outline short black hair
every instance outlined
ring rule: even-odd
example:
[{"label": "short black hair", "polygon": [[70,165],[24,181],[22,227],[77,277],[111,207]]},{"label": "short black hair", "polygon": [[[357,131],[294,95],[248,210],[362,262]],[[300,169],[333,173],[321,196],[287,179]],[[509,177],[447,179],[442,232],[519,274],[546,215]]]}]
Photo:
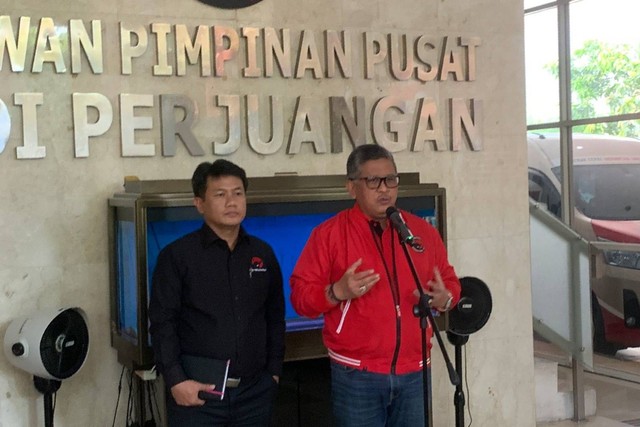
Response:
[{"label": "short black hair", "polygon": [[200,163],[195,170],[191,180],[194,196],[204,199],[206,191],[208,178],[218,178],[224,176],[233,176],[242,180],[244,191],[246,191],[248,187],[248,181],[245,170],[239,166],[227,160],[219,159],[212,163],[208,162]]},{"label": "short black hair", "polygon": [[348,158],[346,167],[347,169],[347,179],[355,179],[359,178],[360,168],[366,161],[381,159],[388,159],[393,163],[394,169],[397,169],[393,156],[386,148],[376,144],[365,144],[357,147],[351,152]]}]

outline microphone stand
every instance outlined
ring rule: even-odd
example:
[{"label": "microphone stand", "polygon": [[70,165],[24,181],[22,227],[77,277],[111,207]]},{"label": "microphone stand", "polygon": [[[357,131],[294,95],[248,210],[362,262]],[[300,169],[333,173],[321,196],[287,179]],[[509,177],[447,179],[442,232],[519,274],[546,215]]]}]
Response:
[{"label": "microphone stand", "polygon": [[[447,331],[447,337],[450,343],[454,344],[455,348],[455,361],[456,371],[461,378],[462,375],[462,346],[466,344],[468,340],[468,335],[460,335]],[[456,390],[454,394],[455,418],[455,427],[464,427],[464,408],[466,402],[462,384],[456,385]]]},{"label": "microphone stand", "polygon": [[437,340],[445,361],[451,383],[456,386],[460,385],[461,381],[451,362],[441,337],[439,329],[434,320],[430,304],[431,299],[423,290],[412,258],[407,247],[408,243],[402,239],[399,233],[398,233],[403,250],[420,296],[418,303],[414,305],[413,314],[420,319],[420,324],[422,335],[423,386],[425,427],[430,427],[431,401],[431,397],[429,394],[429,373],[427,360],[427,332],[429,323],[432,325],[433,333]]}]

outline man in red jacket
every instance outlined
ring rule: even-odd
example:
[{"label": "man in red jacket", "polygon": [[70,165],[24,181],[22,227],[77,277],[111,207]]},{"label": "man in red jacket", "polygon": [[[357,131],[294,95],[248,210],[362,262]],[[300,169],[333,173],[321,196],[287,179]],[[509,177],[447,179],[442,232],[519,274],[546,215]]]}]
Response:
[{"label": "man in red jacket", "polygon": [[[291,302],[298,313],[309,318],[324,315],[323,338],[331,359],[332,381],[332,406],[335,426],[424,426],[424,406],[420,322],[413,314],[413,308],[418,300],[416,285],[397,234],[387,220],[386,211],[396,203],[399,181],[397,170],[392,154],[381,146],[367,144],[356,148],[347,160],[347,189],[356,202],[353,207],[337,214],[314,229],[291,275]],[[406,212],[401,213],[413,235],[421,239],[422,247],[410,250],[422,287],[431,298],[431,307],[445,312],[460,298],[460,284],[453,268],[449,263],[444,245],[438,231],[421,218]],[[427,332],[430,349],[432,330],[430,324]]]}]

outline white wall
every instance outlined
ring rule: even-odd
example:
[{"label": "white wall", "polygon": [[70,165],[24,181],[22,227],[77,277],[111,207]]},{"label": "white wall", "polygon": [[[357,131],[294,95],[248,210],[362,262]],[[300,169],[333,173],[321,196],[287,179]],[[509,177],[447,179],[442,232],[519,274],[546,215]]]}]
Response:
[{"label": "white wall", "polygon": [[[26,72],[12,72],[6,50],[0,74],[0,96],[11,117],[11,135],[0,157],[0,291],[0,332],[2,336],[10,320],[45,307],[80,306],[89,314],[91,345],[88,361],[79,374],[62,384],[56,404],[56,426],[103,426],[111,423],[121,368],[109,341],[107,198],[121,190],[124,176],[134,175],[142,179],[188,179],[197,163],[214,158],[211,141],[224,141],[226,133],[212,99],[214,95],[251,93],[281,95],[285,108],[285,136],[290,130],[295,97],[308,96],[321,102],[324,138],[329,145],[328,96],[364,96],[370,109],[374,100],[392,94],[435,97],[447,139],[451,134],[446,120],[449,98],[482,100],[482,150],[472,151],[466,143],[457,151],[435,151],[429,146],[422,152],[399,151],[395,155],[400,172],[420,172],[422,182],[436,182],[447,189],[448,243],[451,258],[460,276],[478,276],[491,287],[494,305],[491,319],[466,345],[467,403],[476,426],[535,426],[529,264],[529,245],[524,108],[523,18],[521,2],[490,0],[463,2],[428,0],[376,0],[282,1],[268,0],[244,10],[223,11],[189,0],[182,2],[166,0],[128,2],[11,0],[1,13],[9,13],[15,35],[20,16],[29,16],[34,37],[41,17],[50,17],[62,27],[71,19],[102,21],[104,72],[95,76],[84,57],[80,74],[71,75],[67,46],[63,46],[67,72],[56,73],[51,63],[45,63],[43,73],[31,73],[34,45],[29,43]],[[240,58],[228,65],[226,78],[199,77],[197,67],[191,66],[186,77],[163,77],[151,75],[156,56],[151,33],[147,52],[134,62],[132,75],[121,75],[119,26],[121,22],[150,29],[150,23],[185,24],[192,31],[197,25],[290,28],[294,53],[302,30],[312,31],[320,48],[323,30],[427,35],[440,42],[443,37],[479,37],[475,82],[436,81],[423,84],[414,79],[402,82],[391,78],[386,67],[376,67],[376,79],[363,79],[362,42],[354,42],[354,78],[315,79],[308,71],[302,79],[265,78],[243,79],[239,70]],[[306,142],[298,154],[285,154],[286,144],[274,155],[259,155],[250,149],[243,134],[241,147],[227,158],[244,166],[251,176],[269,176],[276,172],[293,171],[303,175],[342,174],[350,148],[341,153],[316,154]],[[179,143],[176,157],[161,156],[159,94],[185,94],[197,103],[200,116],[194,131],[206,154],[195,158]],[[34,426],[41,422],[42,401],[29,376],[0,357],[0,427]],[[89,139],[89,157],[75,157],[71,93],[103,93],[113,106],[113,123],[105,134]],[[118,96],[125,93],[153,95],[154,107],[136,109],[136,115],[153,117],[153,129],[136,131],[136,144],[155,144],[154,157],[126,157],[122,156]],[[46,158],[17,160],[16,148],[23,145],[22,111],[14,102],[14,94],[41,92],[45,102],[37,108],[39,145],[46,147]],[[435,426],[454,425],[453,394],[436,344],[433,354]]]}]

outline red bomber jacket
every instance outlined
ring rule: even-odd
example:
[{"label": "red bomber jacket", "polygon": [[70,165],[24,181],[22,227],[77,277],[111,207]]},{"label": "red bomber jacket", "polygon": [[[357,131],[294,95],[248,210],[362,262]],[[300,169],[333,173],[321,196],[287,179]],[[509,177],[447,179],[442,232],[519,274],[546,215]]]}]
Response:
[{"label": "red bomber jacket", "polygon": [[[356,204],[353,208],[345,210],[316,227],[311,234],[290,278],[292,306],[301,315],[313,318],[324,315],[323,339],[332,361],[361,370],[385,374],[402,374],[419,371],[422,367],[420,321],[413,314],[413,308],[418,299],[414,293],[416,285],[396,232],[389,226],[377,232],[373,221],[364,214]],[[460,299],[460,283],[453,268],[448,261],[445,247],[437,230],[420,217],[400,211],[413,235],[421,238],[424,251],[420,253],[410,248],[410,253],[422,286],[426,289],[429,282],[434,279],[434,268],[438,267],[445,285],[453,296],[453,305]],[[371,269],[380,274],[380,279],[371,290],[361,297],[334,305],[327,300],[325,290],[328,285],[337,282],[349,267],[360,258],[364,260],[357,271]],[[430,325],[428,331],[429,349],[431,344],[432,329]]]}]

